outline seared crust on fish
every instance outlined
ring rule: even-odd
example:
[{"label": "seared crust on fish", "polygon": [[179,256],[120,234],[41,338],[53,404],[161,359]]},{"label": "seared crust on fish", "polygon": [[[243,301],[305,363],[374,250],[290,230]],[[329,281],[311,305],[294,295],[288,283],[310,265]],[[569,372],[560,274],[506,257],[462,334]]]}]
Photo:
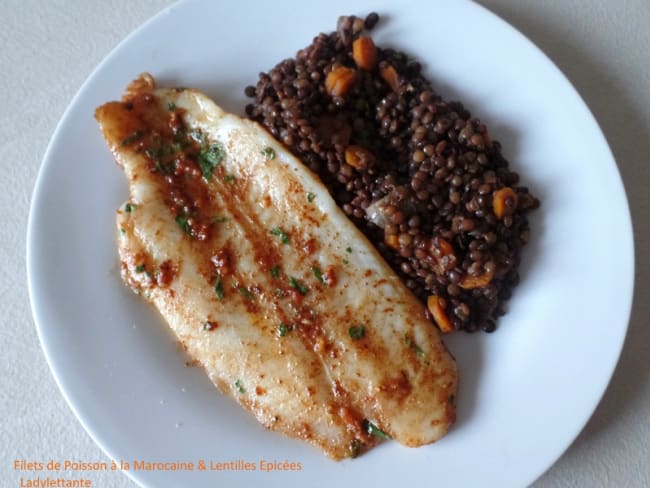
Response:
[{"label": "seared crust on fish", "polygon": [[156,88],[153,78],[146,73],[128,87],[122,100],[99,106],[95,114],[108,145],[129,180],[130,200],[117,211],[118,243],[123,278],[131,288],[156,307],[194,360],[201,364],[214,384],[255,416],[265,427],[314,444],[335,460],[355,455],[388,436],[406,446],[419,446],[439,440],[454,422],[457,379],[456,365],[426,315],[425,309],[338,207],[316,176],[257,124],[225,112],[205,95],[192,89]]}]

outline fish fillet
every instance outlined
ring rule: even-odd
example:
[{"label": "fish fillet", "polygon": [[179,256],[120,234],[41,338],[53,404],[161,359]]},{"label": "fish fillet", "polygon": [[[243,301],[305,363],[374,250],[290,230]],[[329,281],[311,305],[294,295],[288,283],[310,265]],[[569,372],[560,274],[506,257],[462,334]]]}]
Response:
[{"label": "fish fillet", "polygon": [[98,108],[95,115],[107,144],[129,180],[130,200],[117,211],[118,244],[123,280],[159,311],[192,358],[203,367],[215,385],[249,411],[267,428],[312,443],[334,459],[353,457],[389,437],[406,446],[427,445],[443,436],[455,419],[456,365],[425,313],[424,308],[385,263],[372,246],[340,210],[316,176],[257,124],[226,113],[202,93],[191,89],[157,88],[151,75],[145,74],[130,84],[121,101],[110,102]]}]

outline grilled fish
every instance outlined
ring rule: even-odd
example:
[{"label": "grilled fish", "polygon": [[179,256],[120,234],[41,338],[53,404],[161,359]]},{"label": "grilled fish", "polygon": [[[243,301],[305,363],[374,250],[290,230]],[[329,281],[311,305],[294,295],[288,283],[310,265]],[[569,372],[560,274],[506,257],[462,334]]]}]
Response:
[{"label": "grilled fish", "polygon": [[269,429],[312,443],[334,459],[353,457],[389,437],[406,446],[426,445],[445,435],[455,418],[456,366],[422,306],[341,211],[316,176],[257,124],[226,113],[204,94],[191,89],[156,88],[153,77],[145,73],[129,85],[121,101],[110,102],[98,108],[95,115],[108,146],[129,180],[130,198],[117,212],[118,245],[123,281],[156,307],[192,358],[203,367],[217,388],[231,397]]}]

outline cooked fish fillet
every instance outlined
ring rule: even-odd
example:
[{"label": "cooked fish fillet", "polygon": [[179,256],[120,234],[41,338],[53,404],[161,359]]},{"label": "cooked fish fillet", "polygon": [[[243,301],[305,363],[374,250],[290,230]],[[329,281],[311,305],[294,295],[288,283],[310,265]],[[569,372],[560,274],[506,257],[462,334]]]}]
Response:
[{"label": "cooked fish fillet", "polygon": [[406,446],[420,446],[440,439],[455,420],[456,366],[421,305],[338,207],[317,178],[257,124],[226,113],[202,93],[188,89],[157,89],[152,76],[144,74],[128,87],[123,99],[97,108],[96,117],[106,141],[129,181],[130,200],[117,211],[118,241],[123,278],[129,286],[156,307],[194,360],[201,364],[215,385],[256,416],[265,427],[315,444],[333,459],[354,456],[388,436]]}]

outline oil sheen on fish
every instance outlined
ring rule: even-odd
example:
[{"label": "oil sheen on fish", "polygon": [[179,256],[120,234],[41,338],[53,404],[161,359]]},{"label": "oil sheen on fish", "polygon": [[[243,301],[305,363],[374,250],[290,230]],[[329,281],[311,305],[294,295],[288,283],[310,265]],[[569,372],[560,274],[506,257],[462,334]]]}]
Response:
[{"label": "oil sheen on fish", "polygon": [[107,103],[96,110],[96,117],[108,145],[128,178],[131,198],[117,212],[118,242],[123,280],[157,308],[192,358],[203,367],[216,386],[253,414],[266,428],[313,443],[334,459],[353,457],[389,437],[406,446],[422,446],[443,437],[455,419],[456,365],[426,315],[423,307],[338,207],[316,176],[257,124],[226,113],[202,93],[190,89],[156,88],[153,78],[146,73],[129,85],[121,101]]}]

